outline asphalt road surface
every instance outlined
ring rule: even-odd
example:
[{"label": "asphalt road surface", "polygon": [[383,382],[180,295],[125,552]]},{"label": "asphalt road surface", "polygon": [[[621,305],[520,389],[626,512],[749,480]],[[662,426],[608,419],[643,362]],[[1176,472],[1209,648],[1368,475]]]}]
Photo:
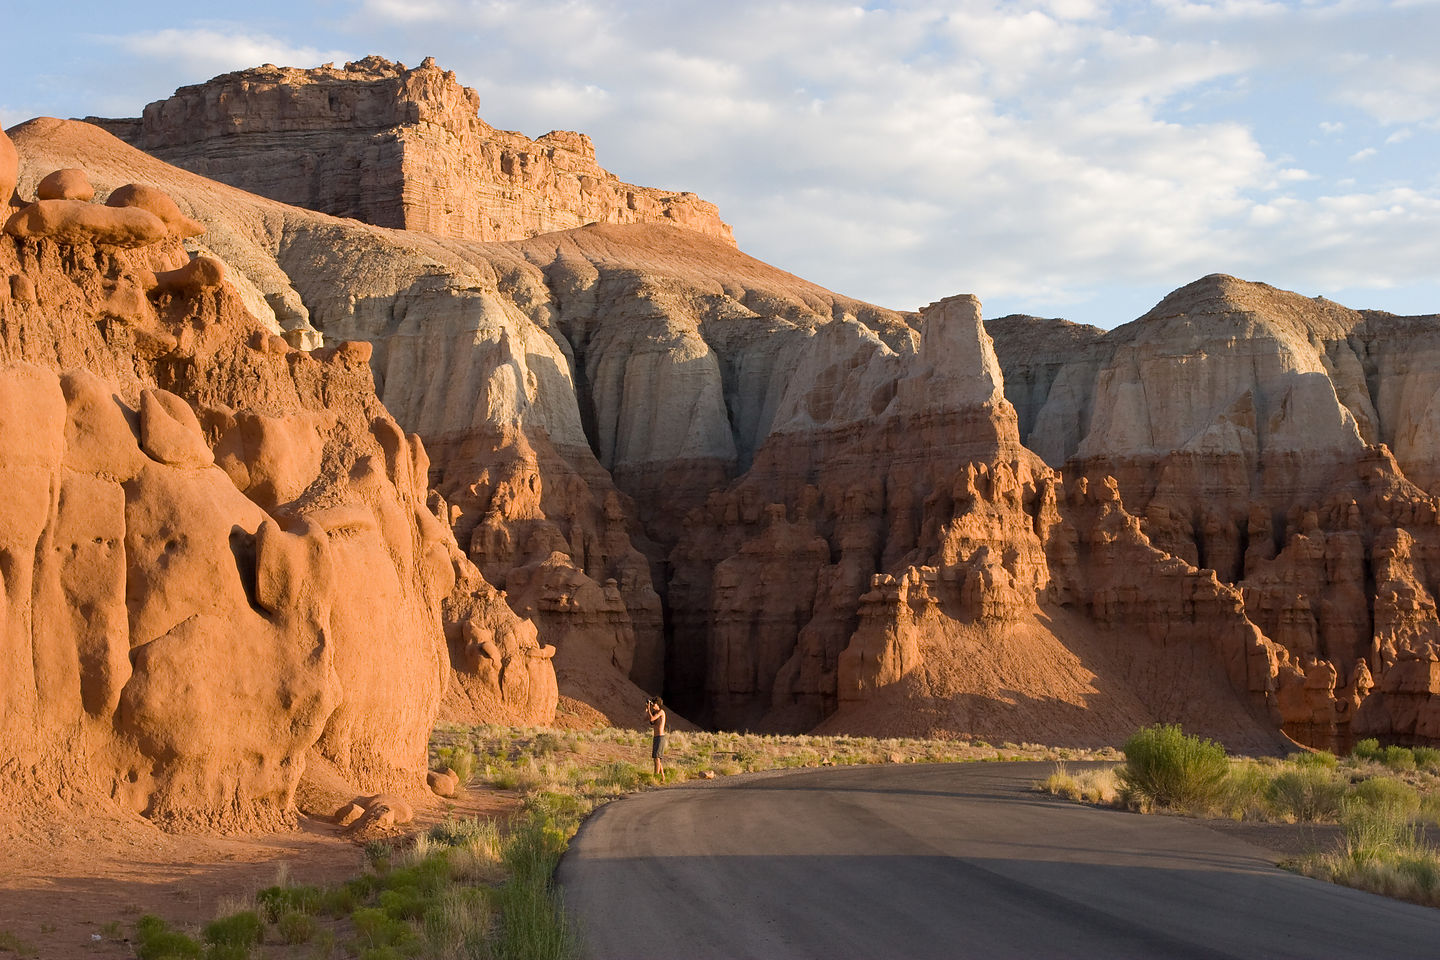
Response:
[{"label": "asphalt road surface", "polygon": [[742,960],[934,958],[1440,958],[1440,912],[1300,877],[1277,869],[1269,852],[1185,819],[1096,810],[1032,792],[1027,788],[1054,768],[1048,763],[856,766],[752,775],[639,794],[607,805],[585,824],[562,861],[558,878],[583,942],[582,956],[598,960]]}]

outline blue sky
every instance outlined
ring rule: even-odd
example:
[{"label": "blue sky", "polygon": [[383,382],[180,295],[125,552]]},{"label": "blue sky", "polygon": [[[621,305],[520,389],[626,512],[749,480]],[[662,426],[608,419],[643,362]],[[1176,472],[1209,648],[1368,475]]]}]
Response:
[{"label": "blue sky", "polygon": [[1212,0],[993,2],[614,2],[610,0],[332,0],[285,4],[259,0],[216,20],[200,4],[22,4],[10,22],[46,24],[12,46],[0,71],[0,120],[7,126],[33,116],[129,116],[183,84],[265,61],[302,67],[378,53],[413,65],[429,54],[479,92],[486,121],[535,136],[557,127],[590,133],[601,164],[633,183],[692,190],[719,204],[744,251],[838,291],[904,310],[962,291],[981,296],[987,316],[1024,311],[1110,327],[1140,315],[1168,291],[1210,272],[1225,272],[1345,303],[1401,313],[1440,313],[1440,60],[1431,49],[1440,32],[1438,0]]}]

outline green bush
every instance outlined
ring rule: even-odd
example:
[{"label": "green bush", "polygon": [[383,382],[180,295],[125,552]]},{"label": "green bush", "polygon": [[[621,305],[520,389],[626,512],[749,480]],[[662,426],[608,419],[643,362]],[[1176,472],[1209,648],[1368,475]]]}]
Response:
[{"label": "green bush", "polygon": [[301,944],[309,942],[318,933],[318,923],[313,915],[296,910],[289,910],[280,915],[277,922],[277,930],[282,940],[288,944]]},{"label": "green bush", "polygon": [[1290,816],[1301,822],[1333,820],[1339,816],[1347,785],[1327,768],[1316,764],[1307,764],[1278,773],[1271,781],[1266,791],[1266,799],[1277,813]]},{"label": "green bush", "polygon": [[201,944],[184,934],[170,930],[165,922],[157,916],[146,914],[136,922],[136,937],[135,954],[138,960],[200,960],[202,953]]},{"label": "green bush", "polygon": [[1397,771],[1411,771],[1416,769],[1416,760],[1411,750],[1394,744],[1385,748],[1379,759],[1387,768]]},{"label": "green bush", "polygon": [[1420,847],[1418,831],[1411,818],[1392,805],[1386,804],[1375,806],[1358,797],[1347,797],[1343,805],[1342,822],[1345,833],[1345,855],[1353,863],[1378,862],[1418,851]]},{"label": "green bush", "polygon": [[1134,806],[1185,809],[1199,809],[1207,807],[1218,797],[1228,770],[1228,761],[1223,747],[1211,741],[1185,735],[1178,725],[1155,724],[1132,735],[1124,746],[1126,762],[1119,772],[1125,798]]},{"label": "green bush", "polygon": [[312,914],[320,912],[323,896],[319,888],[314,886],[273,886],[260,891],[255,898],[267,922],[275,924],[285,912],[297,912],[305,914]]},{"label": "green bush", "polygon": [[360,939],[361,948],[376,949],[393,948],[399,951],[411,949],[418,939],[410,926],[402,920],[395,919],[382,909],[376,908],[359,908],[352,913],[351,920]]},{"label": "green bush", "polygon": [[1271,783],[1272,776],[1265,767],[1253,761],[1243,761],[1230,767],[1221,786],[1217,806],[1220,813],[1234,820],[1249,820],[1264,819],[1269,810],[1266,795]]},{"label": "green bush", "polygon": [[1317,751],[1307,751],[1291,754],[1286,758],[1289,763],[1298,766],[1317,766],[1327,768],[1335,768],[1338,764],[1338,758],[1329,751],[1321,750]]},{"label": "green bush", "polygon": [[203,937],[205,942],[212,945],[249,947],[260,942],[265,926],[255,911],[245,911],[218,919],[205,926]]},{"label": "green bush", "polygon": [[1417,790],[1401,781],[1385,777],[1373,777],[1354,785],[1350,790],[1348,799],[1375,810],[1384,810],[1403,817],[1412,817],[1420,811],[1421,799]]},{"label": "green bush", "polygon": [[1377,738],[1366,738],[1355,743],[1351,752],[1353,757],[1364,760],[1376,760],[1380,759],[1382,752]]},{"label": "green bush", "polygon": [[1430,772],[1440,772],[1440,749],[1426,746],[1417,746],[1412,749],[1412,753],[1418,768]]}]

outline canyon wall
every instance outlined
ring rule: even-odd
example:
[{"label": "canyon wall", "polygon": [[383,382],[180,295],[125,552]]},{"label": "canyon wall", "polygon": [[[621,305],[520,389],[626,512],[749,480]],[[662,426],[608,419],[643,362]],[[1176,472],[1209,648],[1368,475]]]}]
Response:
[{"label": "canyon wall", "polygon": [[535,140],[491,127],[478,117],[479,96],[428,58],[415,69],[374,56],[336,68],[330,65],[308,70],[268,65],[232,73],[177,90],[170,98],[149,104],[139,119],[91,120],[138,147],[177,166],[271,199],[381,226],[420,230],[447,237],[487,241],[517,239],[592,223],[666,223],[734,243],[729,226],[721,221],[716,207],[693,194],[631,185],[597,165],[592,140],[582,133],[555,130]]},{"label": "canyon wall", "polygon": [[48,170],[84,165],[102,198],[130,178],[163,186],[207,232],[189,247],[228,266],[236,291],[269,329],[300,349],[324,339],[365,344],[377,394],[403,431],[423,437],[435,517],[454,535],[457,582],[475,584],[467,599],[442,603],[453,664],[492,678],[486,692],[456,679],[446,703],[480,717],[504,698],[492,693],[510,649],[549,650],[560,696],[631,724],[648,689],[703,723],[764,730],[951,735],[1083,745],[1118,741],[1144,722],[1173,721],[1242,749],[1275,750],[1284,734],[1311,745],[1341,747],[1360,734],[1423,742],[1440,738],[1434,702],[1436,497],[1435,319],[1367,314],[1223,276],[1178,290],[1142,319],[1110,332],[1022,316],[984,322],[973,298],[955,296],[908,315],[847,299],[751,259],[717,238],[666,224],[601,224],[497,243],[366,225],[269,201],[165,164],[84,123],[41,120],[17,128],[25,196]]}]

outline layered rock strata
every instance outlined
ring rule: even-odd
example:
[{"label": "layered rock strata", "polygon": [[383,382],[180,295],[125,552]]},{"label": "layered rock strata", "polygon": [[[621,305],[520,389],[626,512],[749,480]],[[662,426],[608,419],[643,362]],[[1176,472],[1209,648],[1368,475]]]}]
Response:
[{"label": "layered rock strata", "polygon": [[[271,203],[166,166],[83,124],[46,121],[24,125],[15,136],[45,162],[20,178],[25,193],[53,168],[85,167],[98,196],[109,196],[127,169],[165,186],[208,231],[191,247],[223,261],[275,311],[265,320],[291,337],[365,341],[378,392],[401,426],[424,437],[437,509],[476,574],[497,591],[449,607],[451,658],[469,658],[472,673],[543,689],[544,667],[515,659],[513,644],[554,665],[561,695],[599,705],[611,719],[632,723],[643,685],[711,723],[766,729],[960,734],[1081,744],[1118,741],[1140,724],[1163,719],[1252,750],[1273,748],[1281,730],[1309,744],[1340,746],[1365,731],[1403,740],[1432,739],[1434,476],[1434,319],[1369,315],[1227,278],[1206,278],[1116,332],[1019,317],[982,324],[974,301],[956,297],[907,316],[846,299],[756,262],[723,243],[675,227],[599,225],[507,243],[484,244],[366,226]],[[507,701],[457,683],[453,705],[482,712]]]},{"label": "layered rock strata", "polygon": [[553,131],[535,140],[491,127],[478,117],[479,96],[428,58],[415,69],[374,56],[335,69],[332,64],[309,70],[263,66],[220,76],[148,105],[140,119],[92,120],[134,145],[177,166],[271,199],[381,226],[419,230],[463,240],[512,240],[593,223],[666,223],[734,243],[729,226],[721,221],[716,207],[693,194],[626,184],[597,164],[592,140],[579,132]]},{"label": "layered rock strata", "polygon": [[[1440,545],[1437,517],[1435,345],[1440,319],[1361,312],[1228,277],[1213,276],[1176,291],[1143,318],[1107,333],[1031,318],[1007,318],[994,326],[1007,382],[1026,383],[1033,415],[1025,443],[1069,477],[1112,475],[1125,504],[1156,548],[1212,574],[1242,598],[1245,618],[1274,645],[1269,697],[1285,732],[1305,743],[1344,748],[1357,735],[1429,740],[1437,729],[1429,698],[1440,693],[1426,666],[1434,657],[1431,606],[1436,584],[1425,559]],[[1060,340],[1068,361],[1051,349]]]}]

